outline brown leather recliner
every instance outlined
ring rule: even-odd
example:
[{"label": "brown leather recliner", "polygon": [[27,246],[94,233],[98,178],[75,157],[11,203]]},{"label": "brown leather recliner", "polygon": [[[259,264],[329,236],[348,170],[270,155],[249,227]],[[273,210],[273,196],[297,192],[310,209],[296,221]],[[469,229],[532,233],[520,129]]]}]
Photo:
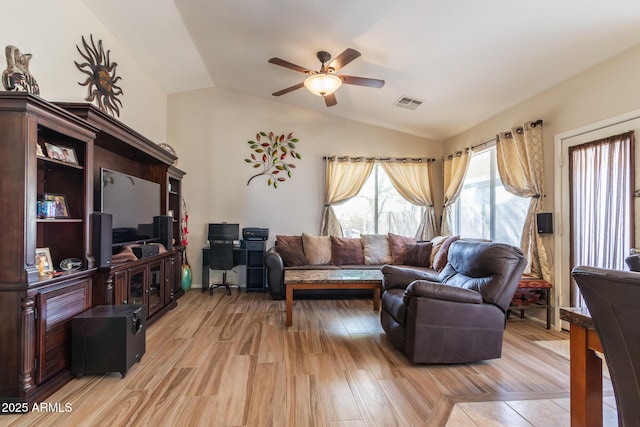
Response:
[{"label": "brown leather recliner", "polygon": [[501,357],[503,334],[506,322],[506,312],[514,295],[527,262],[519,248],[500,243],[465,241],[461,240],[453,243],[449,249],[447,266],[437,276],[420,271],[388,265],[383,266],[383,286],[381,322],[389,340],[414,363],[467,363]]}]

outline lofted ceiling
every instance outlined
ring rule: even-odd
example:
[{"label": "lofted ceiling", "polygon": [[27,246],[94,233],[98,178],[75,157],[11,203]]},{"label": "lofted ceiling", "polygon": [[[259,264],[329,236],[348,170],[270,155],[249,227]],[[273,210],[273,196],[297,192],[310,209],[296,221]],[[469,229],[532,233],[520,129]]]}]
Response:
[{"label": "lofted ceiling", "polygon": [[[640,42],[640,0],[541,0],[534,2],[511,0],[200,0],[82,0],[102,23],[129,51],[168,94],[214,86],[436,140],[449,138],[570,77]],[[275,98],[270,94],[303,81],[305,75],[267,62],[270,57],[278,57],[309,69],[319,69],[316,51],[325,49],[335,57],[346,48],[356,49],[363,54],[340,71],[344,74],[382,79],[387,83],[380,89],[344,85],[336,92],[337,106],[327,108],[323,99],[303,89]],[[402,95],[424,101],[416,110],[399,108],[393,105]]]}]

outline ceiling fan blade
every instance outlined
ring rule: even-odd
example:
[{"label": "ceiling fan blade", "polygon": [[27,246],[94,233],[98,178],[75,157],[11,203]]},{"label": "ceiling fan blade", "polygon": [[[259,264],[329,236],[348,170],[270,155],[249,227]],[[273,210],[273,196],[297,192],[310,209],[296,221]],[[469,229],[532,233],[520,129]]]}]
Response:
[{"label": "ceiling fan blade", "polygon": [[300,83],[295,85],[284,89],[279,91],[272,94],[274,96],[280,96],[288,93],[301,88],[304,87],[304,82],[302,82]]},{"label": "ceiling fan blade", "polygon": [[348,48],[330,62],[327,66],[331,68],[336,72],[360,56],[362,54],[354,49]]},{"label": "ceiling fan blade", "polygon": [[384,80],[353,76],[343,75],[338,76],[341,78],[344,84],[347,84],[363,86],[376,88],[380,88],[384,86],[385,82]]},{"label": "ceiling fan blade", "polygon": [[337,104],[337,99],[336,101],[335,93],[332,93],[332,94],[324,96],[324,99],[327,107],[329,107],[333,106]]},{"label": "ceiling fan blade", "polygon": [[312,71],[306,68],[297,65],[282,59],[276,57],[269,59],[267,62],[297,71],[305,73],[312,73]]}]

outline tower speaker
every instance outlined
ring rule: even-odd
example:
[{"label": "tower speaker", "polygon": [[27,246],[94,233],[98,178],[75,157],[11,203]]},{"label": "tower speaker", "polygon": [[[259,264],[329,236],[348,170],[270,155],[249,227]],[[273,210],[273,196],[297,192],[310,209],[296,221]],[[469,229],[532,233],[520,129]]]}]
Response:
[{"label": "tower speaker", "polygon": [[537,227],[538,233],[553,233],[553,226],[552,213],[537,213]]},{"label": "tower speaker", "polygon": [[155,216],[153,220],[154,232],[154,237],[158,238],[160,243],[164,245],[167,250],[172,250],[172,226],[173,218],[170,216],[162,215],[160,216]]},{"label": "tower speaker", "polygon": [[112,215],[107,213],[94,212],[91,216],[91,238],[93,254],[98,267],[107,267],[111,266],[112,256]]}]

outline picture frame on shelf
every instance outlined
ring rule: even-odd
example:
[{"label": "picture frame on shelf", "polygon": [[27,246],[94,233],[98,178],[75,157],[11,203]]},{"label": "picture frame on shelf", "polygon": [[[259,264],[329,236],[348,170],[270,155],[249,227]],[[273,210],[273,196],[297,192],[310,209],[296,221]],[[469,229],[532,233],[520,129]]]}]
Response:
[{"label": "picture frame on shelf", "polygon": [[40,143],[36,143],[36,155],[39,157],[46,157],[46,156],[42,147]]},{"label": "picture frame on shelf", "polygon": [[[41,272],[46,274],[54,272],[53,263],[50,252],[49,247],[43,248],[36,248],[35,255],[35,264]],[[40,270],[40,265],[42,262],[42,269]]]},{"label": "picture frame on shelf", "polygon": [[45,218],[70,218],[66,197],[62,194],[48,193],[44,193],[42,196],[42,206],[40,207],[41,211],[39,215]]},{"label": "picture frame on shelf", "polygon": [[75,150],[73,148],[69,147],[60,146],[49,143],[45,143],[48,155],[48,157],[52,159],[57,160],[75,165],[79,165],[76,154]]}]

